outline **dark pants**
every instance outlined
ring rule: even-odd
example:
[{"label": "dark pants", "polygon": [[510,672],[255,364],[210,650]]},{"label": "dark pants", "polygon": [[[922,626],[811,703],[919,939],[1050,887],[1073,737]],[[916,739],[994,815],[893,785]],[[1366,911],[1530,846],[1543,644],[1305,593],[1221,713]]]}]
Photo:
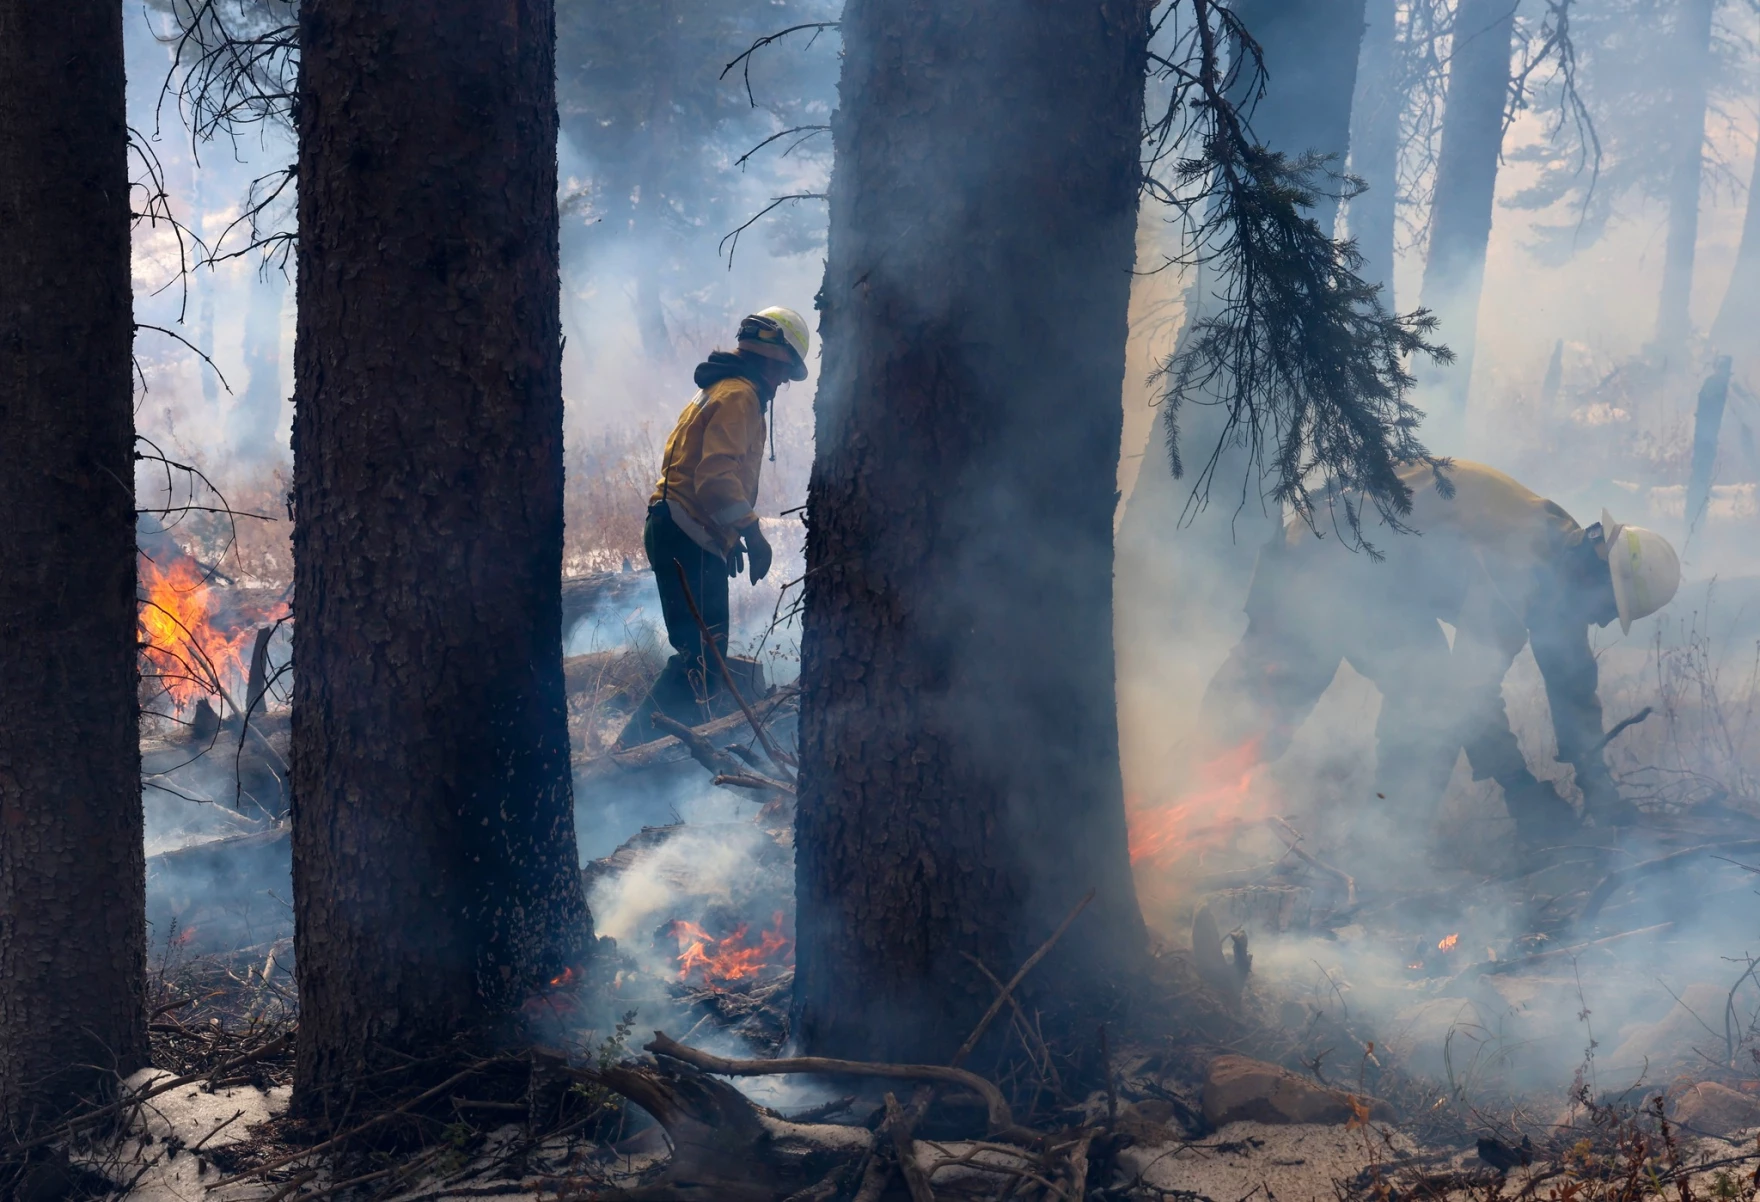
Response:
[{"label": "dark pants", "polygon": [[[700,629],[687,600],[686,587],[719,648],[725,653],[729,627],[729,580],[725,558],[702,549],[676,524],[664,502],[649,509],[644,531],[644,547],[655,578],[668,640],[675,651],[656,680],[647,701],[636,710],[619,741],[622,746],[631,746],[662,735],[650,720],[655,711],[688,725],[697,725],[705,718],[707,704],[721,688],[720,674],[704,645]],[[685,579],[681,584],[678,568],[682,567]]]},{"label": "dark pants", "polygon": [[729,579],[725,558],[702,549],[677,525],[663,502],[650,508],[644,530],[644,547],[654,574],[669,642],[678,654],[700,665],[706,653],[698,624],[692,614],[678,569],[682,565],[689,594],[719,647],[725,652],[729,625]]}]

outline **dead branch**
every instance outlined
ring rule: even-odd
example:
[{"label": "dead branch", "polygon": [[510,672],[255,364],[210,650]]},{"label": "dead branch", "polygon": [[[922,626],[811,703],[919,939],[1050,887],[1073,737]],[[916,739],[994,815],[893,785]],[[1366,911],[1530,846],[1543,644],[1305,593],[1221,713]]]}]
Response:
[{"label": "dead branch", "polygon": [[776,792],[792,796],[797,792],[792,785],[753,773],[732,773],[718,775],[710,782],[717,786]]},{"label": "dead branch", "polygon": [[1582,922],[1592,921],[1615,892],[1632,881],[1673,869],[1698,856],[1710,853],[1736,853],[1760,850],[1760,839],[1749,839],[1690,847],[1610,873],[1596,887],[1585,904],[1581,917]]},{"label": "dead branch", "polygon": [[410,1111],[417,1106],[443,1094],[454,1086],[497,1062],[491,1059],[477,1061],[433,1087],[392,1109],[376,1115],[347,1131],[309,1147],[303,1148],[223,1179],[207,1187],[211,1190],[253,1178],[272,1170],[333,1149],[369,1130]]},{"label": "dead branch", "polygon": [[1571,957],[1586,951],[1641,936],[1660,933],[1675,927],[1672,921],[1607,936],[1562,948],[1553,949],[1506,961],[1487,961],[1465,970],[1462,975],[1493,975],[1512,972],[1557,959]]},{"label": "dead branch", "polygon": [[710,651],[726,686],[750,725],[759,742],[774,765],[792,782],[792,761],[777,747],[740,692],[719,645],[702,616],[689,584],[682,563],[675,560],[674,565],[690,611],[698,627],[703,643]]},{"label": "dead branch", "polygon": [[[629,771],[642,770],[666,762],[668,754],[684,746],[683,741],[671,734],[624,750],[593,754],[577,753],[570,758],[574,769],[592,776],[602,775],[618,769]],[[732,714],[689,729],[704,739],[724,734],[744,724],[746,720],[742,714]]]},{"label": "dead branch", "polygon": [[1356,905],[1356,885],[1353,877],[1344,871],[1322,861],[1303,850],[1300,846],[1303,836],[1282,817],[1273,816],[1266,822],[1283,837],[1289,852],[1313,868],[1338,880],[1344,885],[1346,892],[1346,907]]},{"label": "dead branch", "polygon": [[883,1097],[887,1116],[886,1125],[897,1155],[899,1167],[913,1202],[935,1202],[935,1196],[926,1173],[917,1161],[913,1137],[915,1125],[914,1116],[907,1116],[892,1092],[888,1091]]},{"label": "dead branch", "polygon": [[658,728],[667,732],[681,742],[696,761],[712,774],[740,774],[744,768],[734,757],[715,747],[704,737],[691,728],[664,714],[656,713],[652,717],[653,724]]},{"label": "dead branch", "polygon": [[1646,705],[1637,712],[1615,724],[1590,751],[1590,756],[1598,754],[1606,749],[1615,739],[1629,728],[1645,721],[1654,711],[1652,706]]},{"label": "dead branch", "polygon": [[1003,988],[950,1062],[950,1068],[957,1069],[971,1053],[1005,1003],[1011,999],[1013,991],[1030,971],[1047,955],[1079,915],[1096,896],[1096,891],[1090,888],[1045,942],[1027,959]]},{"label": "dead branch", "polygon": [[732,1076],[819,1074],[949,1083],[978,1095],[985,1102],[991,1135],[1037,1140],[1040,1134],[1016,1127],[1009,1105],[999,1089],[985,1078],[956,1067],[947,1066],[854,1061],[820,1057],[798,1057],[769,1060],[730,1060],[679,1043],[657,1030],[654,1039],[644,1047],[648,1052],[673,1059],[712,1074]]}]

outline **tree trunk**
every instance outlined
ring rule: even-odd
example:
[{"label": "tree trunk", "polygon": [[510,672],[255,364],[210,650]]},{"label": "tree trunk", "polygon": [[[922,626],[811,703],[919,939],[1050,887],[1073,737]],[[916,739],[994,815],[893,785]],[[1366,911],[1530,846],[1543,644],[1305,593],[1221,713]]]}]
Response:
[{"label": "tree trunk", "polygon": [[132,314],[122,12],[103,0],[0,0],[0,515],[0,649],[0,1078],[0,1140],[23,1134],[145,1063],[143,826],[138,754],[131,380]]},{"label": "tree trunk", "polygon": [[235,456],[246,462],[260,462],[270,456],[282,402],[280,372],[281,315],[287,280],[279,269],[270,269],[263,277],[250,279],[243,342],[243,357],[249,380],[233,411],[231,435]]},{"label": "tree trunk", "polygon": [[1430,240],[1422,289],[1422,304],[1440,317],[1440,336],[1457,355],[1454,364],[1430,369],[1432,418],[1456,427],[1465,412],[1473,368],[1477,314],[1491,228],[1509,74],[1514,5],[1507,0],[1460,0],[1456,15],[1434,191]]},{"label": "tree trunk", "polygon": [[1667,193],[1668,219],[1664,265],[1656,329],[1657,350],[1674,358],[1684,352],[1691,329],[1690,306],[1701,188],[1702,160],[1711,58],[1712,23],[1715,0],[1680,0],[1675,15],[1674,39],[1677,47],[1671,82],[1673,132],[1665,152],[1669,165]]},{"label": "tree trunk", "polygon": [[1389,311],[1397,311],[1394,287],[1399,126],[1404,97],[1397,86],[1395,20],[1398,0],[1370,0],[1365,9],[1365,25],[1358,68],[1357,91],[1353,102],[1350,153],[1351,172],[1366,183],[1366,190],[1347,203],[1347,229],[1364,260],[1362,278],[1382,284],[1382,302]]},{"label": "tree trunk", "polygon": [[491,8],[469,0],[438,0],[420,10],[351,0],[306,0],[301,13],[295,452],[294,884],[301,1019],[294,1106],[303,1114],[330,1118],[379,1050],[430,1053],[457,1034],[504,1036],[522,1001],[591,946],[574,838],[561,658],[562,418],[559,341],[553,2],[516,0]]},{"label": "tree trunk", "polygon": [[851,0],[845,10],[827,267],[821,299],[826,346],[816,407],[816,459],[809,488],[797,866],[797,1031],[812,1052],[944,1063],[994,992],[961,953],[1005,976],[1091,887],[1099,896],[1034,980],[1053,1001],[1077,1003],[1136,966],[1146,939],[1130,878],[1118,762],[1111,632],[1112,528],[1136,205],[1148,4],[1133,0],[1041,6],[1028,22],[1005,0]]},{"label": "tree trunk", "polygon": [[[1314,150],[1330,157],[1329,170],[1342,174],[1350,144],[1352,99],[1356,84],[1359,50],[1365,27],[1365,0],[1241,0],[1233,6],[1241,22],[1261,47],[1266,75],[1264,99],[1254,107],[1245,78],[1237,88],[1236,102],[1250,113],[1255,140],[1293,158]],[[1322,196],[1311,212],[1323,230],[1332,231],[1338,208],[1337,196]]]},{"label": "tree trunk", "polygon": [[1715,352],[1735,356],[1739,370],[1745,361],[1750,365],[1755,361],[1755,342],[1753,331],[1760,328],[1760,153],[1756,153],[1752,168],[1741,238],[1729,284],[1711,330],[1710,339]]}]

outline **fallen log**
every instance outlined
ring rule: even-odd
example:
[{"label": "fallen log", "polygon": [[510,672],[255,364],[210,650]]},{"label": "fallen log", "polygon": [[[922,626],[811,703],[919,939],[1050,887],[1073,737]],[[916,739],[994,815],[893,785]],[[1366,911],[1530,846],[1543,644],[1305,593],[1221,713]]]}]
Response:
[{"label": "fallen log", "polygon": [[1644,935],[1659,934],[1674,927],[1674,923],[1666,922],[1560,948],[1553,949],[1510,960],[1482,962],[1462,971],[1462,978],[1477,975],[1497,975],[1516,971],[1572,956],[1588,950],[1607,946]]},{"label": "fallen log", "polygon": [[[690,758],[685,746],[676,736],[668,735],[625,750],[594,754],[577,752],[571,756],[571,763],[578,779],[593,779],[616,775],[621,772],[641,770],[668,763],[682,762]],[[710,739],[745,726],[744,714],[734,713],[690,729],[699,737]]]},{"label": "fallen log", "polygon": [[1681,867],[1687,862],[1702,855],[1719,853],[1728,854],[1760,850],[1760,838],[1704,844],[1687,848],[1610,873],[1597,886],[1586,902],[1579,921],[1585,922],[1592,921],[1615,892],[1624,885],[1641,878]]}]

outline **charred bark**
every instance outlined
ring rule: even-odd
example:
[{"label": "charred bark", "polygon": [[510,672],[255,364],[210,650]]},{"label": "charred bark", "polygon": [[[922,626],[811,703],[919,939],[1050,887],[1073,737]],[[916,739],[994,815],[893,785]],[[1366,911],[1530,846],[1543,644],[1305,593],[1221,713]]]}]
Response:
[{"label": "charred bark", "polygon": [[329,1118],[380,1049],[429,1051],[459,1033],[499,1034],[534,988],[586,954],[591,935],[576,864],[561,658],[562,451],[552,2],[520,0],[491,9],[468,0],[443,0],[420,11],[350,0],[308,0],[301,13],[295,455],[294,881],[301,1019],[294,1105],[305,1114]]},{"label": "charred bark", "polygon": [[1118,760],[1111,629],[1112,535],[1128,298],[1133,257],[1148,4],[1123,0],[1043,7],[1029,23],[1002,0],[852,0],[842,16],[845,55],[837,116],[827,269],[820,301],[826,349],[816,407],[817,456],[809,488],[797,868],[797,1031],[813,1053],[938,1062],[950,1054],[993,992],[962,952],[1001,970],[1044,939],[1078,896],[1097,886],[1100,898],[1036,978],[1051,1002],[1081,1003],[1138,962],[1145,936],[1129,872]]},{"label": "charred bark", "polygon": [[1672,83],[1672,132],[1667,149],[1668,171],[1667,193],[1668,217],[1663,273],[1656,328],[1657,348],[1667,356],[1683,352],[1691,330],[1690,306],[1698,224],[1709,76],[1711,72],[1712,24],[1715,0],[1681,0],[1675,15],[1674,37],[1678,47]]},{"label": "charred bark", "polygon": [[143,998],[145,947],[143,833],[138,753],[131,381],[130,223],[121,9],[103,0],[0,0],[0,515],[0,643],[5,658],[0,670],[0,1140],[24,1133],[145,1062],[146,1038]]},{"label": "charred bark", "polygon": [[1477,316],[1492,220],[1509,76],[1515,6],[1506,0],[1461,0],[1456,13],[1431,218],[1431,233],[1422,288],[1422,304],[1441,319],[1440,333],[1457,356],[1453,366],[1432,369],[1437,403],[1432,415],[1453,423],[1465,412],[1473,367]]}]

